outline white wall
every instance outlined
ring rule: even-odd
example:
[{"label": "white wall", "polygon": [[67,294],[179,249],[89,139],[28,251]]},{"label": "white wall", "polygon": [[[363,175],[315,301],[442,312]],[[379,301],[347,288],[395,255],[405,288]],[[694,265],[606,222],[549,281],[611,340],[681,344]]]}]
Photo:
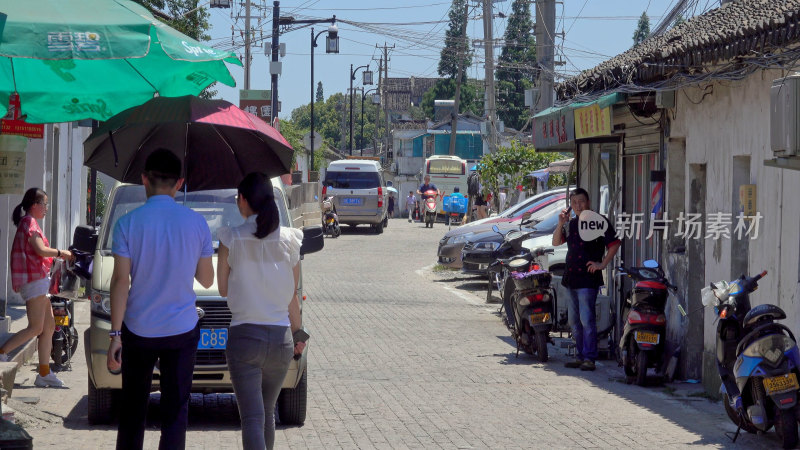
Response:
[{"label": "white wall", "polygon": [[[798,302],[798,266],[800,262],[800,234],[797,229],[800,216],[800,172],[763,166],[763,160],[772,158],[770,147],[770,89],[772,80],[787,75],[779,70],[757,72],[739,82],[715,82],[709,87],[683,89],[677,92],[675,113],[670,115],[672,125],[671,136],[686,137],[686,189],[688,206],[691,178],[688,164],[707,164],[707,213],[721,212],[732,213],[734,218],[739,211],[732,211],[731,198],[733,186],[733,156],[750,156],[750,183],[757,185],[757,209],[764,217],[761,221],[758,239],[749,242],[749,273],[769,270],[769,275],[761,281],[759,290],[750,296],[752,304],[773,303],[784,309],[788,316],[787,325],[794,328],[800,319],[800,306]],[[731,279],[731,240],[723,239],[718,241],[708,240],[705,247],[706,268],[705,277],[708,282]],[[705,351],[713,351],[715,330],[713,314],[705,314]]]}]

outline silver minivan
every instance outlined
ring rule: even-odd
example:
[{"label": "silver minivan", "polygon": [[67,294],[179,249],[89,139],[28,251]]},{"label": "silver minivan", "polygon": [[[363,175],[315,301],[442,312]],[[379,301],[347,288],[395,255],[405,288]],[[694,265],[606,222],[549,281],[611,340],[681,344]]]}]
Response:
[{"label": "silver minivan", "polygon": [[388,196],[383,175],[379,161],[364,159],[348,159],[331,162],[328,166],[322,186],[322,198],[333,196],[333,203],[340,223],[349,225],[353,227],[360,224],[368,224],[379,234],[383,232],[384,227],[388,225]]}]

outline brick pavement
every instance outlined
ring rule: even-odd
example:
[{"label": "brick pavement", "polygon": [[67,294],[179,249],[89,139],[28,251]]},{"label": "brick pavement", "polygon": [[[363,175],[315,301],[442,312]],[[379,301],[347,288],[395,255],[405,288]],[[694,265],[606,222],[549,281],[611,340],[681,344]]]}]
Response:
[{"label": "brick pavement", "polygon": [[[435,281],[438,277],[418,270],[435,262],[436,243],[447,228],[438,223],[433,230],[395,218],[382,236],[372,234],[367,229],[347,230],[340,238],[327,240],[323,252],[307,256],[304,266],[306,289],[305,321],[310,333],[308,417],[304,427],[278,427],[277,448],[681,448],[690,446],[745,448],[776,446],[775,433],[759,437],[744,435],[734,447],[722,433],[733,430],[719,404],[667,395],[662,388],[642,388],[619,383],[621,372],[609,362],[602,362],[598,372],[586,373],[562,368],[567,357],[551,346],[552,361],[542,365],[526,354],[517,358],[509,336],[496,313],[497,305],[487,305],[457,281]],[[32,387],[32,374],[13,394],[41,397],[40,403],[33,406],[12,402],[38,448],[52,446],[76,448],[90,441],[92,448],[113,448],[116,427],[88,427],[86,420],[86,375],[81,344],[74,371],[63,374],[71,389],[48,390]],[[213,396],[194,397],[187,448],[241,448],[237,418]],[[146,448],[156,448],[158,435],[155,427],[146,433]],[[86,310],[77,313],[79,325],[87,322]]]}]

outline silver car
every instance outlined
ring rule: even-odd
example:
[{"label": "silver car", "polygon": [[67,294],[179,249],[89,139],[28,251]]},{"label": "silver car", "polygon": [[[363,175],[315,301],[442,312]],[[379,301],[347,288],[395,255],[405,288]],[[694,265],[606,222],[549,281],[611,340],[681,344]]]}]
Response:
[{"label": "silver car", "polygon": [[384,227],[388,225],[388,195],[379,162],[371,160],[352,159],[331,162],[328,168],[323,183],[322,198],[333,196],[334,200],[334,207],[340,223],[352,226],[363,224],[369,225],[379,234],[383,232]]}]

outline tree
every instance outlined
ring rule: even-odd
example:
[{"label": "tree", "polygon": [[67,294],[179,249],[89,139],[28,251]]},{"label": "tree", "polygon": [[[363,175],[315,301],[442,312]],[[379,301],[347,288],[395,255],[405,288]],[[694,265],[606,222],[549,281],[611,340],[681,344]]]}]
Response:
[{"label": "tree", "polygon": [[[434,118],[434,100],[446,100],[455,98],[455,83],[454,79],[440,79],[435,83],[433,87],[424,93],[421,106],[426,116],[430,118]],[[482,94],[473,84],[463,83],[461,87],[460,96],[459,113],[471,112],[477,115],[482,115]]]},{"label": "tree", "polygon": [[471,65],[471,57],[468,37],[466,35],[466,25],[468,20],[467,11],[467,0],[453,0],[449,14],[449,27],[446,33],[444,46],[441,51],[438,67],[438,72],[440,76],[452,79],[457,78],[458,73],[459,61],[462,65],[462,81],[466,81],[467,77],[467,70]]},{"label": "tree", "polygon": [[645,10],[642,14],[637,24],[636,30],[634,31],[633,38],[633,43],[635,47],[637,45],[646,39],[650,33],[650,24],[649,19]]},{"label": "tree", "polygon": [[316,91],[315,102],[324,102],[323,86],[321,81],[319,81],[317,85]]},{"label": "tree", "polygon": [[[96,207],[95,216],[98,218],[102,218],[106,211],[107,202],[107,198],[105,192],[105,187],[103,181],[97,176],[95,187],[96,203]],[[87,173],[87,186],[91,186],[91,173]],[[91,209],[91,206],[89,202],[90,198],[87,194],[87,211]],[[95,224],[89,224],[93,226]]]},{"label": "tree", "polygon": [[533,35],[533,24],[530,13],[532,0],[514,0],[504,36],[504,43],[495,73],[499,92],[498,99],[498,116],[507,125],[519,130],[526,122],[530,114],[529,108],[524,105],[524,92],[533,85],[535,75],[536,59],[535,41]]},{"label": "tree", "polygon": [[537,152],[532,145],[525,145],[516,140],[511,142],[511,146],[499,148],[497,152],[484,155],[478,164],[481,181],[484,187],[494,194],[493,198],[498,198],[497,194],[500,184],[513,187],[521,186],[525,189],[532,189],[534,180],[528,175],[534,171],[545,168],[551,162],[560,158],[560,154],[553,152]]}]

